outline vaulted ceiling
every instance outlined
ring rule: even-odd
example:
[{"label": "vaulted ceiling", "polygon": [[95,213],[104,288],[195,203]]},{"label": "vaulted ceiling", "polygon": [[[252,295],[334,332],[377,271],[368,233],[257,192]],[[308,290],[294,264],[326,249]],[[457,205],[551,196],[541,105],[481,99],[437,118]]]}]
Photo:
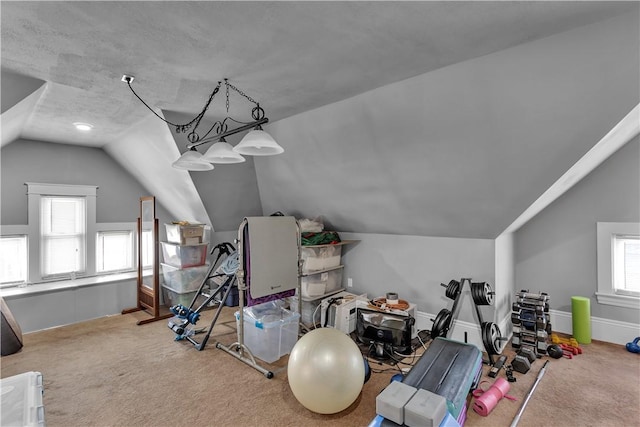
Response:
[{"label": "vaulted ceiling", "polygon": [[[324,215],[337,228],[347,231],[476,237],[495,237],[638,102],[637,38],[629,41],[629,32],[601,29],[596,24],[625,15],[637,37],[637,2],[149,2],[1,2],[3,145],[25,139],[103,148],[142,182],[177,218],[207,221],[217,230],[232,230],[240,217],[280,209],[302,216]],[[212,172],[189,173],[171,170],[169,163],[185,150],[186,139],[156,118],[134,97],[120,80],[123,74],[135,75],[133,87],[164,118],[188,120],[198,113],[217,82],[226,78],[264,106],[274,135],[286,150],[283,156],[218,167]],[[559,35],[591,25],[595,60],[589,61],[588,43],[572,45]],[[204,122],[211,123],[226,116],[222,90]],[[241,98],[231,98],[231,116],[247,120],[248,107]],[[546,57],[534,47],[556,35],[561,46]],[[84,121],[94,125],[92,133],[78,133],[71,124]],[[610,60],[616,61],[621,70],[612,72],[603,66]],[[132,153],[143,153],[146,162],[132,162]]]}]

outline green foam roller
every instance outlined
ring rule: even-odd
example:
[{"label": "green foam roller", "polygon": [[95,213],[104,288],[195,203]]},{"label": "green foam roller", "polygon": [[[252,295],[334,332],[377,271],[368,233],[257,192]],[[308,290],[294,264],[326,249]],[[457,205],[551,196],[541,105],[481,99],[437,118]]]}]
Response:
[{"label": "green foam roller", "polygon": [[590,306],[590,299],[585,297],[571,296],[573,336],[579,344],[589,344],[591,341],[591,329]]}]

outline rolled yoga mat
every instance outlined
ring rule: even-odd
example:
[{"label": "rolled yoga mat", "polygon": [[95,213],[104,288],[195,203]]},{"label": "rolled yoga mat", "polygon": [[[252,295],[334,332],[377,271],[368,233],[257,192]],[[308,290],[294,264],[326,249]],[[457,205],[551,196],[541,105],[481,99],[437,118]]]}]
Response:
[{"label": "rolled yoga mat", "polygon": [[591,343],[591,330],[590,307],[590,299],[585,297],[571,296],[573,336],[578,343],[585,344]]}]

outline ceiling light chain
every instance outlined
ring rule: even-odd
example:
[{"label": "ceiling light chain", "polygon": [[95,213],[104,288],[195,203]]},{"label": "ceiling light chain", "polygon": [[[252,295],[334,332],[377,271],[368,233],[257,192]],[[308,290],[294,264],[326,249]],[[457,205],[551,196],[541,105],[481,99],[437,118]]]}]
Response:
[{"label": "ceiling light chain", "polygon": [[239,94],[247,99],[251,102],[257,105],[259,105],[259,103],[249,96],[244,93],[244,92],[233,85],[234,84],[229,83],[227,79],[225,79],[225,82],[227,86],[227,91],[229,87],[234,90]]},{"label": "ceiling light chain", "polygon": [[[187,146],[188,150],[172,165],[178,169],[191,170],[209,170],[213,169],[212,163],[238,163],[246,161],[241,155],[266,156],[283,153],[284,149],[268,134],[260,127],[269,121],[259,103],[232,84],[225,77],[226,104],[227,116],[224,120],[215,122],[202,138],[195,132],[218,91],[223,83],[219,81],[202,110],[196,117],[186,124],[175,124],[165,119],[154,111],[134,90],[131,85],[134,76],[124,75],[121,80],[127,83],[132,93],[155,115],[163,121],[176,129],[176,133],[186,133],[193,125],[193,129],[187,136],[188,142]],[[230,88],[255,105],[250,112],[254,122],[242,122],[229,117],[230,101]],[[242,139],[238,145],[233,147],[225,141],[225,137],[250,130]],[[204,156],[198,152],[196,147],[213,141],[218,141],[208,149]],[[242,125],[234,129],[228,130],[227,120]],[[213,136],[207,136],[213,131],[218,133]]]},{"label": "ceiling light chain", "polygon": [[[256,121],[260,120],[265,117],[265,112],[260,106],[259,102],[258,102],[248,95],[243,92],[243,91],[227,81],[229,79],[225,79],[226,90],[226,94],[227,98],[226,102],[227,114],[229,111],[229,87],[245,98],[257,106],[252,109],[251,114],[252,118]],[[235,121],[238,123],[242,123],[244,122]]]},{"label": "ceiling light chain", "polygon": [[[156,116],[166,123],[176,128],[176,133],[184,133],[192,126],[194,122],[197,122],[194,128],[194,132],[198,125],[221,86],[221,82],[219,81],[216,87],[210,95],[208,100],[203,109],[196,117],[186,124],[176,124],[167,120],[158,114],[136,93],[131,84],[134,79],[133,76],[124,75],[122,79],[128,86],[131,91],[142,103],[149,110]],[[198,135],[193,132],[195,135],[195,141],[191,141],[191,133],[189,136],[190,142],[197,142],[199,139]]]}]

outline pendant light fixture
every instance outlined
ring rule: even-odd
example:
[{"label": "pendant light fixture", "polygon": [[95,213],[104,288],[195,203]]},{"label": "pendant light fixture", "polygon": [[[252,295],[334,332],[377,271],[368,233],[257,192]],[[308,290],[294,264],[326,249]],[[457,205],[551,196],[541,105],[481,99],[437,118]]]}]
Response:
[{"label": "pendant light fixture", "polygon": [[[208,100],[200,113],[188,123],[182,124],[171,123],[159,115],[135,92],[131,85],[135,77],[123,74],[122,81],[126,83],[134,95],[151,111],[159,118],[169,125],[174,127],[177,133],[187,133],[188,149],[182,156],[171,165],[175,168],[192,171],[213,170],[213,163],[222,164],[240,163],[246,161],[242,155],[261,156],[277,155],[285,151],[267,132],[262,129],[262,125],[268,123],[269,119],[265,116],[265,112],[255,100],[233,85],[225,78],[227,117],[221,121],[216,121],[208,131],[201,137],[196,131],[201,121],[215,96],[219,91],[223,82],[219,82],[210,95]],[[251,111],[252,122],[244,122],[236,120],[228,116],[230,102],[228,97],[231,89],[255,105]],[[224,138],[247,130],[249,131],[237,146],[233,148]],[[197,151],[197,147],[212,142],[214,143],[203,155]],[[228,130],[228,120],[240,124],[235,129]],[[207,136],[212,132],[216,133],[212,136]]]},{"label": "pendant light fixture", "polygon": [[235,151],[233,147],[226,141],[224,137],[220,137],[219,142],[214,143],[206,152],[203,156],[204,160],[212,163],[229,164],[246,162],[246,159],[242,155]]},{"label": "pendant light fixture", "polygon": [[269,134],[264,131],[260,125],[257,125],[254,129],[247,133],[241,141],[236,147],[233,147],[233,151],[240,154],[258,156],[263,156],[276,155],[285,151]]},{"label": "pendant light fixture", "polygon": [[209,162],[205,161],[202,154],[197,151],[195,147],[190,149],[180,156],[176,161],[172,163],[172,166],[177,169],[192,171],[205,171],[214,169],[214,165]]}]

